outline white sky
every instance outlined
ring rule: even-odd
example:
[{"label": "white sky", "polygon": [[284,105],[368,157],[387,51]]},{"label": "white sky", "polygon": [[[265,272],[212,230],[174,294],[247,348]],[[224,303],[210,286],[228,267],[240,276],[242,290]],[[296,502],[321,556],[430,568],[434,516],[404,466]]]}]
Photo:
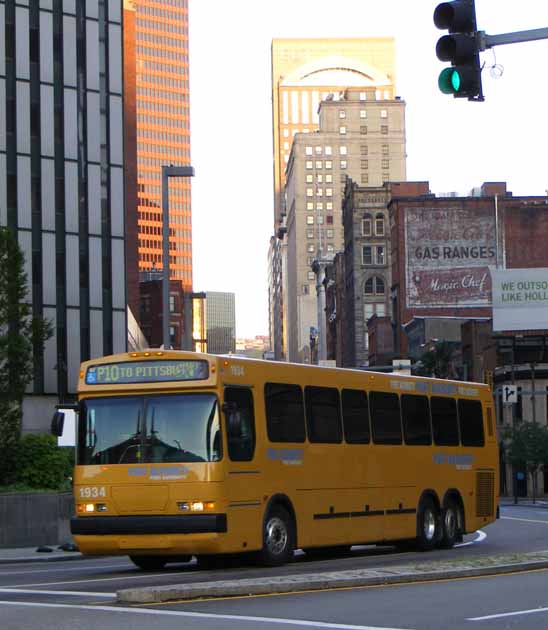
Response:
[{"label": "white sky", "polygon": [[[435,0],[189,0],[191,123],[191,155],[196,174],[192,182],[194,291],[227,291],[236,293],[237,337],[268,335],[267,251],[273,228],[273,190],[270,44],[274,37],[395,37],[397,54],[396,92],[406,101],[407,169],[408,180],[429,180],[432,192],[457,191],[463,195],[485,181],[508,181],[508,189],[516,195],[548,195],[548,76],[548,40],[499,46],[482,54],[485,103],[474,103],[439,93],[436,77],[445,65],[435,57],[435,43],[445,33],[435,28],[432,18]],[[490,35],[548,27],[548,2],[541,0],[476,0],[478,28]],[[489,69],[495,62],[505,67],[501,79],[492,79]]]}]

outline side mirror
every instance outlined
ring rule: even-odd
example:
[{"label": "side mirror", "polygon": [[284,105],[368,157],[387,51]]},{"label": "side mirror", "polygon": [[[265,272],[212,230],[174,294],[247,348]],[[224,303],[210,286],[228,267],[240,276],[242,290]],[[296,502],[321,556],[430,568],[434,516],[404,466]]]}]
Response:
[{"label": "side mirror", "polygon": [[52,417],[51,426],[51,432],[54,436],[61,437],[63,433],[65,414],[60,411],[56,411]]}]

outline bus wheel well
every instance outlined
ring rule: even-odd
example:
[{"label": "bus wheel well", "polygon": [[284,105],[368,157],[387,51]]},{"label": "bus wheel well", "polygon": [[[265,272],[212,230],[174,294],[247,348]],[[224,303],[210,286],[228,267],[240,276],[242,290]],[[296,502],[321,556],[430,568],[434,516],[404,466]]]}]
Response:
[{"label": "bus wheel well", "polygon": [[292,503],[288,497],[284,494],[279,493],[271,496],[268,501],[267,505],[264,512],[263,521],[263,527],[266,520],[271,509],[272,509],[276,506],[280,506],[284,508],[288,513],[293,521],[295,533],[296,544],[298,540],[298,532],[296,516],[294,508]]},{"label": "bus wheel well", "polygon": [[426,498],[428,497],[428,498],[432,499],[435,505],[439,512],[441,509],[441,507],[439,499],[437,493],[432,489],[425,489],[422,493],[419,500],[418,505],[420,506],[421,502]]},{"label": "bus wheel well", "polygon": [[454,502],[458,507],[460,511],[460,516],[463,522],[459,523],[459,527],[461,534],[466,533],[466,523],[465,519],[466,517],[465,513],[464,504],[460,492],[456,488],[451,488],[446,491],[443,500],[443,505],[444,507],[450,503],[448,502]]}]

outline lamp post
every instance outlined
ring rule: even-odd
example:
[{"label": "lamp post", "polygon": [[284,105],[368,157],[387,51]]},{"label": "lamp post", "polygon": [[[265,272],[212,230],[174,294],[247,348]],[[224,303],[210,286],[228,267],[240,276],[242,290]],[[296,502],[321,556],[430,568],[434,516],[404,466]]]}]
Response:
[{"label": "lamp post", "polygon": [[162,218],[163,228],[162,232],[163,238],[163,280],[162,284],[163,294],[163,348],[167,350],[170,346],[169,323],[169,289],[170,275],[169,271],[170,267],[169,244],[169,190],[168,183],[170,177],[192,177],[194,174],[194,168],[190,166],[179,167],[173,166],[162,166]]}]

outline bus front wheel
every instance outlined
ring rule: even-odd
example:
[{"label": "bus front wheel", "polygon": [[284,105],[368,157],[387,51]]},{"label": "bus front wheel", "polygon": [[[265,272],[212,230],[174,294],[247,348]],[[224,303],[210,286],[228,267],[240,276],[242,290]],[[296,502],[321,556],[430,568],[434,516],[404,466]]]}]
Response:
[{"label": "bus front wheel", "polygon": [[131,555],[133,556],[129,556],[132,562],[138,567],[143,570],[148,571],[154,571],[161,570],[166,566],[167,560],[160,556],[135,556]]},{"label": "bus front wheel", "polygon": [[440,530],[440,515],[435,503],[431,497],[424,497],[419,506],[417,528],[418,528],[417,537],[417,545],[420,550],[427,551],[433,549],[439,541],[441,533]]},{"label": "bus front wheel", "polygon": [[295,528],[293,520],[285,508],[281,506],[273,506],[269,511],[264,523],[263,536],[263,546],[259,556],[262,564],[269,566],[279,566],[292,560],[295,547]]}]

